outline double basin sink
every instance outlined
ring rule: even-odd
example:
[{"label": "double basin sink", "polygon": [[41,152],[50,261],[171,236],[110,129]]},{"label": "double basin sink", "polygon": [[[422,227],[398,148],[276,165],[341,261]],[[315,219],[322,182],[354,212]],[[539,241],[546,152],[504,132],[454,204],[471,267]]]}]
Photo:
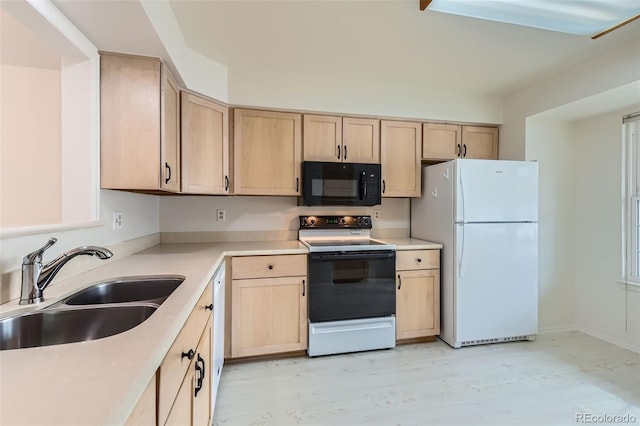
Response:
[{"label": "double basin sink", "polygon": [[184,280],[185,276],[169,275],[161,276],[143,276],[119,278],[98,283],[79,291],[40,311],[18,314],[0,320],[0,350],[19,349],[85,341],[103,338],[124,332],[140,324],[150,317],[156,310]]}]

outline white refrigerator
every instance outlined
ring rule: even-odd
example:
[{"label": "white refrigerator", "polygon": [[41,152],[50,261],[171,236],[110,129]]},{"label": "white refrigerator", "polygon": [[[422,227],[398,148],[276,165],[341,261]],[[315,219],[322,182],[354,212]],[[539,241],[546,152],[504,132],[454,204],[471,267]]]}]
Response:
[{"label": "white refrigerator", "polygon": [[411,237],[443,243],[441,258],[441,339],[454,348],[463,346],[519,340],[533,340],[537,333],[538,311],[538,166],[535,162],[461,159],[424,167],[422,197],[411,201]]}]

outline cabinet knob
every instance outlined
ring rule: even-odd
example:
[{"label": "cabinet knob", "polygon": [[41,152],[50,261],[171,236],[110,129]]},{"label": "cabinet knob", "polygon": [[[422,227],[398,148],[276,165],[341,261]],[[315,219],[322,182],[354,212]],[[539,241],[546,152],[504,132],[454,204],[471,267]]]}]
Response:
[{"label": "cabinet knob", "polygon": [[191,349],[187,352],[182,352],[181,357],[181,358],[185,358],[185,357],[192,361],[193,357],[194,359],[195,353],[193,349]]},{"label": "cabinet knob", "polygon": [[420,258],[418,258],[416,259],[418,263],[422,262],[422,259]]},{"label": "cabinet knob", "polygon": [[274,266],[272,265],[268,265],[268,269],[271,270],[273,270]]},{"label": "cabinet knob", "polygon": [[210,304],[205,306],[205,310],[211,310],[212,312],[213,308],[213,304]]}]

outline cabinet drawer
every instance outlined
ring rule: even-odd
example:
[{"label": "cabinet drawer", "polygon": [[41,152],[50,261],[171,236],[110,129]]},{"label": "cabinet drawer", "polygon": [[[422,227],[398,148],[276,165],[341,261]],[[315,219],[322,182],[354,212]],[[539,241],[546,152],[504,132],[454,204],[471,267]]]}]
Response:
[{"label": "cabinet drawer", "polygon": [[396,268],[398,271],[405,270],[432,269],[440,268],[440,250],[419,250],[397,251],[396,254]]},{"label": "cabinet drawer", "polygon": [[211,282],[204,291],[182,329],[164,359],[160,367],[159,376],[158,415],[159,424],[164,424],[180,386],[192,361],[181,355],[192,350],[196,352],[200,338],[210,316],[212,311],[204,308],[212,303],[212,287]]},{"label": "cabinet drawer", "polygon": [[306,255],[286,255],[262,256],[232,257],[232,279],[261,278],[295,276],[307,275]]}]

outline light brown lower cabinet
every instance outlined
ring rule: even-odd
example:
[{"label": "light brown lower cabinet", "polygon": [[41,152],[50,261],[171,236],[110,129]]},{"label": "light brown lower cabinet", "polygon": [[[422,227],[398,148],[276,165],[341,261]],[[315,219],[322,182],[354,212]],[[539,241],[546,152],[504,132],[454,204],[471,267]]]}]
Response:
[{"label": "light brown lower cabinet", "polygon": [[185,426],[189,425],[200,426],[205,426],[210,424],[211,384],[211,375],[210,369],[212,364],[211,347],[211,321],[209,321],[207,326],[204,331],[194,357],[179,389],[172,407],[168,415],[165,425],[170,426]]},{"label": "light brown lower cabinet", "polygon": [[307,349],[307,272],[306,255],[286,255],[284,256],[253,256],[232,258],[231,325],[231,357],[241,357],[262,355],[302,350]]},{"label": "light brown lower cabinet", "polygon": [[438,335],[440,331],[440,281],[439,250],[410,250],[406,251],[398,251],[396,259],[396,340],[411,339]]},{"label": "light brown lower cabinet", "polygon": [[154,375],[137,404],[132,413],[127,420],[126,426],[142,426],[155,425],[157,424],[156,409],[156,387],[157,385],[156,376]]},{"label": "light brown lower cabinet", "polygon": [[205,289],[151,381],[125,424],[130,425],[178,425],[182,426],[193,425],[208,425],[211,421],[211,391],[213,363],[211,339],[212,327],[212,282]]}]

